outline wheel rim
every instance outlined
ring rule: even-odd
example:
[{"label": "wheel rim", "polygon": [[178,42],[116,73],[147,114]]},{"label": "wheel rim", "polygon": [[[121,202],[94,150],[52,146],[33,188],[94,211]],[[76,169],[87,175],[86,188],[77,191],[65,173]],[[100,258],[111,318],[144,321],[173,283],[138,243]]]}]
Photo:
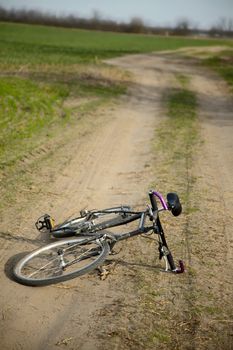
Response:
[{"label": "wheel rim", "polygon": [[96,260],[102,256],[104,251],[102,246],[99,241],[93,240],[88,242],[75,239],[65,240],[44,247],[38,251],[33,252],[20,261],[16,268],[16,275],[26,280],[35,281],[46,281],[64,278],[67,276],[67,278],[74,274],[76,274],[84,269],[86,269],[94,264]]}]

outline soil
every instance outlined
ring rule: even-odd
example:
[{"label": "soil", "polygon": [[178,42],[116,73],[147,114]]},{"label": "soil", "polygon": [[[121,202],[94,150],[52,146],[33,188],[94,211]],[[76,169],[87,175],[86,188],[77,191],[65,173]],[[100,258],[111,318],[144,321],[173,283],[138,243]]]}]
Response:
[{"label": "soil", "polygon": [[[31,174],[29,169],[30,185],[17,189],[15,205],[6,207],[0,226],[1,254],[1,315],[1,349],[77,349],[81,350],[110,349],[118,350],[129,349],[233,349],[232,265],[233,191],[233,131],[232,98],[225,83],[214,73],[203,68],[190,59],[186,59],[180,55],[168,52],[161,54],[147,54],[123,57],[107,62],[132,72],[134,80],[127,94],[117,103],[96,112],[95,119],[89,118],[84,130],[73,126],[68,140],[45,160]],[[119,254],[110,256],[106,264],[109,273],[106,279],[101,280],[97,272],[60,284],[44,287],[27,287],[18,284],[10,278],[10,269],[20,252],[29,251],[49,240],[38,233],[33,225],[37,218],[48,211],[58,222],[77,214],[82,209],[91,209],[126,204],[142,207],[147,203],[147,192],[154,183],[160,186],[156,189],[165,194],[175,183],[173,166],[167,163],[166,176],[171,180],[164,184],[159,169],[159,155],[154,154],[155,130],[166,117],[162,96],[172,87],[177,87],[176,74],[189,75],[191,89],[197,93],[201,146],[195,151],[194,160],[187,170],[187,179],[180,179],[180,186],[189,187],[189,201],[196,209],[180,218],[163,216],[171,247],[175,257],[185,259],[188,271],[180,276],[162,272],[154,237],[131,239],[119,245]],[[32,154],[32,158],[36,161],[41,155]]]}]

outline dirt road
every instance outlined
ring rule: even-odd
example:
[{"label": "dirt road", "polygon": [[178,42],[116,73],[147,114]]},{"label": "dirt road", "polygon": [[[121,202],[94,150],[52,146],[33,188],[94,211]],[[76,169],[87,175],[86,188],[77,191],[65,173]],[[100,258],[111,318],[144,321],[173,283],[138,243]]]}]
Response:
[{"label": "dirt road", "polygon": [[[233,171],[233,129],[232,100],[224,83],[215,75],[173,54],[155,55],[151,54],[119,58],[110,62],[133,72],[135,82],[118,104],[98,113],[95,121],[89,121],[85,134],[75,137],[75,130],[71,131],[71,138],[36,174],[32,174],[33,184],[29,191],[20,191],[15,207],[7,209],[0,227],[1,253],[1,349],[77,349],[81,350],[110,349],[217,349],[232,349],[233,338],[232,321],[232,262],[233,184],[231,178]],[[92,209],[125,203],[139,205],[146,204],[146,192],[153,183],[163,184],[163,179],[156,179],[158,166],[156,155],[152,150],[156,129],[166,116],[162,98],[166,90],[176,85],[176,74],[185,74],[191,78],[191,88],[197,93],[199,104],[199,116],[203,143],[200,151],[195,156],[195,162],[192,170],[197,179],[192,189],[193,200],[198,206],[198,211],[188,215],[178,224],[181,232],[175,232],[175,243],[183,242],[179,251],[187,261],[190,271],[179,277],[162,273],[158,267],[159,263],[154,254],[154,242],[139,238],[126,243],[115,259],[116,264],[110,264],[110,275],[102,282],[96,272],[66,283],[42,288],[32,288],[19,285],[8,278],[7,272],[12,261],[7,260],[18,252],[30,250],[42,243],[33,225],[36,218],[47,211],[60,221],[84,208]],[[167,170],[172,180],[174,169],[169,165]],[[172,189],[166,184],[160,191],[168,191]]]}]

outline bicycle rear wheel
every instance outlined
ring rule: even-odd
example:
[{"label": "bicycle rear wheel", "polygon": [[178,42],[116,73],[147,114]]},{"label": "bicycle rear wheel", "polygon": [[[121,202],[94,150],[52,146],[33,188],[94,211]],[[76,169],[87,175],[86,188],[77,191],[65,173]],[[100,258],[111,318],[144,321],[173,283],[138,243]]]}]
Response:
[{"label": "bicycle rear wheel", "polygon": [[80,235],[86,236],[95,235],[98,231],[102,231],[110,228],[118,226],[125,225],[140,218],[141,216],[141,212],[132,212],[122,209],[128,207],[125,206],[121,209],[117,208],[111,208],[100,211],[93,212],[93,218],[89,220],[86,220],[82,218],[77,218],[66,222],[57,227],[51,231],[52,235],[56,238],[69,237],[69,236]]},{"label": "bicycle rear wheel", "polygon": [[40,286],[47,285],[64,281],[80,276],[93,270],[103,262],[110,251],[109,244],[105,241],[101,242],[92,238],[86,239],[76,238],[78,237],[55,242],[40,248],[28,254],[17,263],[13,270],[13,275],[16,281],[22,284],[30,286]]}]

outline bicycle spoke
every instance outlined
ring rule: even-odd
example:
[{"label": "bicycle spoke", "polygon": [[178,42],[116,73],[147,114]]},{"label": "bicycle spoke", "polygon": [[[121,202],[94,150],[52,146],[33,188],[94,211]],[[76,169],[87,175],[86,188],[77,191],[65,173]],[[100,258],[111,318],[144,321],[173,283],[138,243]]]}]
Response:
[{"label": "bicycle spoke", "polygon": [[70,268],[74,265],[88,259],[88,260],[93,261],[100,252],[100,247],[93,247],[92,243],[87,249],[87,245],[83,247],[78,244],[69,244],[61,249],[56,249],[49,251],[49,255],[45,253],[38,256],[31,260],[29,264],[25,265],[23,272],[29,278],[37,278],[40,276],[57,276],[58,274],[62,275],[66,270]]}]

